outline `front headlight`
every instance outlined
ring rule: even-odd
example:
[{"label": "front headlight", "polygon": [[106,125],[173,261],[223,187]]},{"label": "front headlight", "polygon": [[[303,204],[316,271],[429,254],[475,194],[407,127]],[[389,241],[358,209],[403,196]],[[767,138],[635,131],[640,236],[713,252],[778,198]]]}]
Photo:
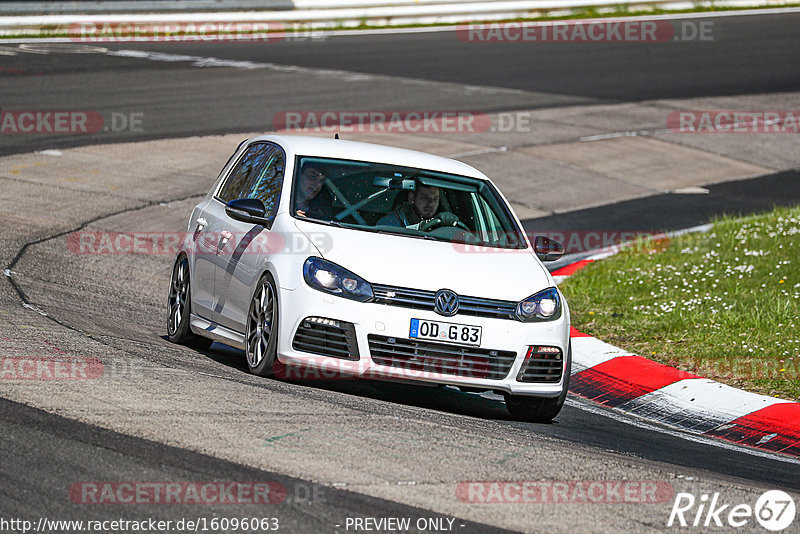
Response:
[{"label": "front headlight", "polygon": [[359,276],[331,262],[315,257],[311,257],[306,260],[303,267],[303,275],[306,282],[311,287],[320,291],[364,302],[374,297],[371,285]]},{"label": "front headlight", "polygon": [[525,322],[542,321],[548,321],[558,319],[561,315],[561,299],[556,288],[549,288],[533,295],[518,303],[517,308],[517,315],[519,319]]}]

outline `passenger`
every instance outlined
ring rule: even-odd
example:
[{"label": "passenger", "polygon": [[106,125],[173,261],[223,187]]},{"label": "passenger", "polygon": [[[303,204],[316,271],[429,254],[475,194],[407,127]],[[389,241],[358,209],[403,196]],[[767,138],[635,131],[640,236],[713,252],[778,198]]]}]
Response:
[{"label": "passenger", "polygon": [[331,200],[330,195],[326,190],[325,194],[320,194],[327,178],[326,173],[318,167],[311,163],[303,165],[298,181],[295,192],[295,214],[305,217],[324,220],[330,220],[332,213]]}]

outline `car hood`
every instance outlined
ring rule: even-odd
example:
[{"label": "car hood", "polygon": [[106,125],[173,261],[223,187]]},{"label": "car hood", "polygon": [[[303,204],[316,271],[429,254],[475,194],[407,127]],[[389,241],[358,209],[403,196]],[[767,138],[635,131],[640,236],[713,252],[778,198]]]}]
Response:
[{"label": "car hood", "polygon": [[371,283],[435,291],[444,288],[452,290],[461,295],[516,301],[520,300],[554,284],[548,272],[530,250],[511,250],[483,248],[477,250],[460,244],[341,228],[296,220],[297,228],[316,244],[323,258],[350,270]]}]

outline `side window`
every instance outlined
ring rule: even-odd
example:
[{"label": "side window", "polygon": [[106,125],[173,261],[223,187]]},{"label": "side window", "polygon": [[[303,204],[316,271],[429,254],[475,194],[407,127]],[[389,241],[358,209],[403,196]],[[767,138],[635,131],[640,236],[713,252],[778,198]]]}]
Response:
[{"label": "side window", "polygon": [[482,199],[475,193],[471,193],[470,195],[473,217],[476,223],[475,225],[476,231],[481,239],[489,241],[489,238],[487,224],[483,207]]},{"label": "side window", "polygon": [[256,198],[261,200],[264,204],[266,208],[267,217],[272,218],[277,211],[283,182],[285,166],[285,156],[282,150],[278,146],[270,145],[270,151],[265,157],[265,163],[261,169],[246,186],[248,190],[245,196],[248,198]]},{"label": "side window", "polygon": [[270,154],[274,149],[273,145],[259,143],[249,147],[242,157],[237,165],[231,172],[227,179],[221,188],[218,197],[225,202],[245,197],[249,190],[248,186],[264,167]]},{"label": "side window", "polygon": [[480,197],[480,203],[484,211],[487,227],[490,237],[493,241],[497,241],[503,234],[503,229],[499,221],[494,212],[483,197]]}]

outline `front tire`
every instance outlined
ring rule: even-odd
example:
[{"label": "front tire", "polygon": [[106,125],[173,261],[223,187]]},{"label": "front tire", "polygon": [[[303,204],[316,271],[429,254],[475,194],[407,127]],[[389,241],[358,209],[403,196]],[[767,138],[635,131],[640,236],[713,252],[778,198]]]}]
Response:
[{"label": "front tire", "polygon": [[550,421],[556,417],[561,410],[566,398],[570,380],[571,364],[571,341],[567,353],[567,361],[565,367],[564,389],[558,397],[549,398],[545,398],[515,395],[504,393],[505,401],[507,408],[511,415],[516,420],[537,423],[545,423]]},{"label": "front tire", "polygon": [[212,340],[195,334],[191,331],[190,323],[191,309],[191,292],[188,260],[185,255],[180,255],[174,264],[171,279],[168,302],[167,335],[169,342],[181,344],[200,349],[207,349],[212,344]]},{"label": "front tire", "polygon": [[274,376],[282,366],[277,359],[277,344],[279,320],[277,293],[273,277],[267,272],[260,280],[252,297],[247,319],[245,342],[245,350],[248,367],[251,373],[259,376],[268,377]]}]

